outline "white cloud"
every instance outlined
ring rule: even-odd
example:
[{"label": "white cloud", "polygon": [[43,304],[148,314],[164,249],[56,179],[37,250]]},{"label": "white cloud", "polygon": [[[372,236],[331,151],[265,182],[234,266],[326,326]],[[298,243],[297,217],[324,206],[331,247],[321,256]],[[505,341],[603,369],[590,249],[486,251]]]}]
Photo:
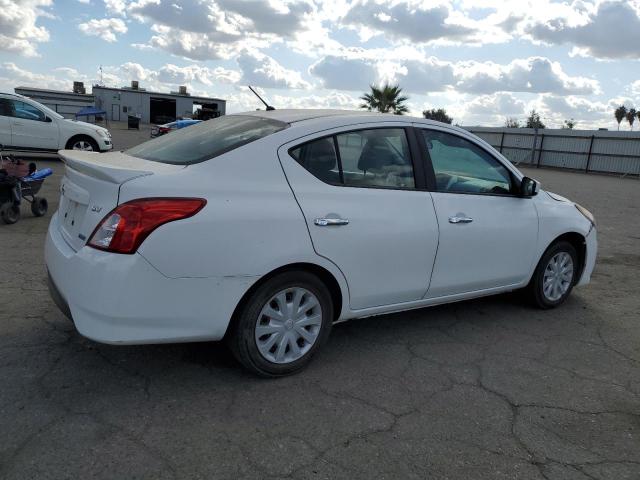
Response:
[{"label": "white cloud", "polygon": [[525,113],[525,102],[521,100],[509,93],[502,92],[491,95],[485,95],[477,97],[466,104],[466,112],[472,115],[486,115],[509,116],[517,116]]},{"label": "white cloud", "polygon": [[456,22],[451,16],[451,10],[448,4],[433,5],[433,1],[428,7],[424,2],[409,1],[405,2],[373,1],[365,1],[352,4],[342,19],[343,24],[356,27],[364,40],[376,35],[383,34],[395,39],[405,39],[414,42],[428,42],[440,39],[459,41],[469,37],[475,32],[475,28]]},{"label": "white cloud", "polygon": [[78,73],[76,69],[65,67],[56,68],[52,74],[45,74],[35,73],[20,67],[12,62],[5,62],[0,65],[0,91],[13,91],[14,88],[20,86],[41,87],[71,91],[73,80],[86,81],[86,77]]},{"label": "white cloud", "polygon": [[341,89],[345,90],[360,91],[366,90],[370,84],[377,83],[379,79],[378,70],[376,63],[370,60],[359,58],[353,58],[334,56],[326,56],[313,64],[309,69],[310,74],[320,78],[325,88]]},{"label": "white cloud", "polygon": [[303,80],[299,72],[285,68],[272,58],[259,52],[246,50],[237,58],[237,62],[242,72],[242,81],[250,85],[255,85],[267,88],[288,88],[305,89],[310,87],[309,83]]},{"label": "white cloud", "polygon": [[156,33],[145,45],[190,59],[203,60],[228,59],[248,48],[258,49],[265,48],[286,38],[294,38],[301,32],[307,31],[307,22],[311,20],[316,7],[306,1],[268,2],[253,0],[238,1],[226,0],[138,0],[127,7],[128,14],[140,21],[151,24],[151,29]]},{"label": "white cloud", "polygon": [[52,5],[52,0],[0,0],[0,51],[4,51],[30,57],[38,56],[36,44],[49,41],[49,31],[44,27],[37,25],[39,18],[49,16],[46,9]]},{"label": "white cloud", "polygon": [[[278,109],[289,108],[318,108],[347,109],[351,110],[358,109],[360,102],[358,98],[339,92],[330,92],[326,94],[317,94],[301,96],[281,95],[270,95],[258,88],[258,93],[272,105]],[[247,87],[240,87],[238,92],[227,96],[227,109],[228,113],[234,113],[259,109],[264,109],[264,106],[254,94],[248,91]]]},{"label": "white cloud", "polygon": [[598,81],[582,77],[572,77],[566,74],[558,62],[554,62],[544,57],[532,57],[527,59],[517,59],[506,65],[501,65],[490,62],[465,62],[458,65],[459,80],[456,85],[456,89],[464,92],[486,94],[501,91],[538,93],[573,94],[587,94],[598,93],[600,88]]},{"label": "white cloud", "polygon": [[640,12],[636,3],[624,1],[604,1],[595,6],[578,2],[573,3],[582,7],[582,22],[572,22],[564,16],[560,15],[543,22],[536,21],[530,22],[525,26],[524,31],[529,34],[532,39],[550,44],[566,44],[575,46],[574,53],[601,58],[640,58]]},{"label": "white cloud", "polygon": [[613,106],[609,103],[600,102],[572,96],[541,95],[532,105],[537,111],[541,112],[545,119],[545,123],[557,126],[561,126],[564,120],[573,118],[577,123],[577,128],[592,128],[607,127],[611,126],[614,120],[613,111]]},{"label": "white cloud", "polygon": [[326,56],[316,62],[310,67],[309,73],[320,78],[325,87],[348,90],[366,90],[369,84],[387,81],[399,84],[408,93],[426,94],[455,88],[462,92],[481,94],[489,94],[502,91],[517,92],[571,94],[589,94],[599,92],[599,82],[583,77],[572,77],[566,74],[558,63],[542,57],[515,60],[507,65],[502,65],[489,62],[449,62],[433,57],[417,57],[413,55],[403,59],[397,50],[384,52],[359,50],[347,53],[343,56]]},{"label": "white cloud", "polygon": [[125,15],[127,6],[126,0],[104,0],[105,8],[108,14]]},{"label": "white cloud", "polygon": [[106,18],[102,19],[92,19],[87,22],[79,24],[78,27],[85,35],[93,36],[97,36],[108,42],[115,42],[117,39],[117,35],[126,33],[128,29],[124,21],[118,18]]}]

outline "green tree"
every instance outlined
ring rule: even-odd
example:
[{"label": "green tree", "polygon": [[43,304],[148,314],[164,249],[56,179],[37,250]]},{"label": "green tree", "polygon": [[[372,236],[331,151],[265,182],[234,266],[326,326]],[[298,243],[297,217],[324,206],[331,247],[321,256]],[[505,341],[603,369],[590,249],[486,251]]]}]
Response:
[{"label": "green tree", "polygon": [[633,124],[635,120],[636,116],[636,111],[634,108],[630,108],[627,112],[626,114],[626,118],[630,126],[630,130],[633,130]]},{"label": "green tree", "polygon": [[504,126],[507,128],[520,128],[521,126],[519,120],[513,117],[507,117],[505,120]]},{"label": "green tree", "polygon": [[626,106],[622,105],[615,109],[614,114],[616,120],[618,124],[618,131],[620,128],[620,124],[622,120],[626,118],[627,111]]},{"label": "green tree", "polygon": [[448,124],[452,124],[453,118],[449,116],[444,108],[437,109],[433,109],[425,110],[422,112],[424,118]]},{"label": "green tree", "polygon": [[534,108],[530,113],[526,120],[526,128],[533,128],[544,129],[545,125],[542,121],[539,113],[537,113]]},{"label": "green tree", "polygon": [[564,121],[563,128],[566,129],[574,129],[574,128],[576,125],[576,121],[572,118],[568,120],[566,120]]},{"label": "green tree", "polygon": [[364,108],[370,111],[374,110],[383,113],[392,113],[398,115],[402,115],[408,112],[408,108],[405,104],[409,97],[402,95],[402,89],[397,85],[391,85],[387,83],[380,87],[374,85],[370,85],[371,92],[363,94],[360,98],[364,103],[360,105],[360,108]]}]

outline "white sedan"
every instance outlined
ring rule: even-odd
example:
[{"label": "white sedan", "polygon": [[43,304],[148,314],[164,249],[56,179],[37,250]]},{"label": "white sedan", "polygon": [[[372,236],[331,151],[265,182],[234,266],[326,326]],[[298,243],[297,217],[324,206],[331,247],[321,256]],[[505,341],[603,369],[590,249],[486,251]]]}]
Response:
[{"label": "white sedan", "polygon": [[223,116],[141,144],[124,152],[101,154],[61,150],[66,166],[58,212],[52,216],[46,242],[46,258],[53,300],[72,318],[79,333],[95,341],[116,344],[227,340],[241,364],[264,377],[291,374],[306,365],[326,340],[334,322],[424,307],[525,288],[533,302],[541,308],[556,307],[566,299],[574,286],[588,283],[595,263],[597,243],[594,217],[583,207],[542,189],[485,142],[460,128],[417,118],[356,112],[319,110],[284,110]]}]

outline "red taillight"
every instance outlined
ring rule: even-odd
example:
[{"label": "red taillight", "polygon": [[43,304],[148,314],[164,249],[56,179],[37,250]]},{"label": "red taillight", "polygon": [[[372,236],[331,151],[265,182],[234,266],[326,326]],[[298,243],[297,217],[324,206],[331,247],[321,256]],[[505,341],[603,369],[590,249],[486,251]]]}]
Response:
[{"label": "red taillight", "polygon": [[135,253],[140,245],[153,230],[166,223],[191,217],[200,211],[206,204],[206,200],[197,198],[146,198],[131,201],[118,206],[103,219],[89,238],[88,245],[94,248],[116,253],[130,254]]},{"label": "red taillight", "polygon": [[165,134],[171,131],[171,128],[167,127],[159,127],[159,133]]}]

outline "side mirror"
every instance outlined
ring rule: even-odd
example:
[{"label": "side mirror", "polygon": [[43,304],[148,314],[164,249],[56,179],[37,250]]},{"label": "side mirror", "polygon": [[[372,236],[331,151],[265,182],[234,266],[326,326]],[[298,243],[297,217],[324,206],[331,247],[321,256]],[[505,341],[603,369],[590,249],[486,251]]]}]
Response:
[{"label": "side mirror", "polygon": [[520,188],[520,193],[522,197],[531,197],[537,195],[539,191],[540,187],[539,182],[526,176],[522,178]]},{"label": "side mirror", "polygon": [[45,117],[45,121],[46,123],[50,123],[52,122],[52,118],[47,116]]}]

